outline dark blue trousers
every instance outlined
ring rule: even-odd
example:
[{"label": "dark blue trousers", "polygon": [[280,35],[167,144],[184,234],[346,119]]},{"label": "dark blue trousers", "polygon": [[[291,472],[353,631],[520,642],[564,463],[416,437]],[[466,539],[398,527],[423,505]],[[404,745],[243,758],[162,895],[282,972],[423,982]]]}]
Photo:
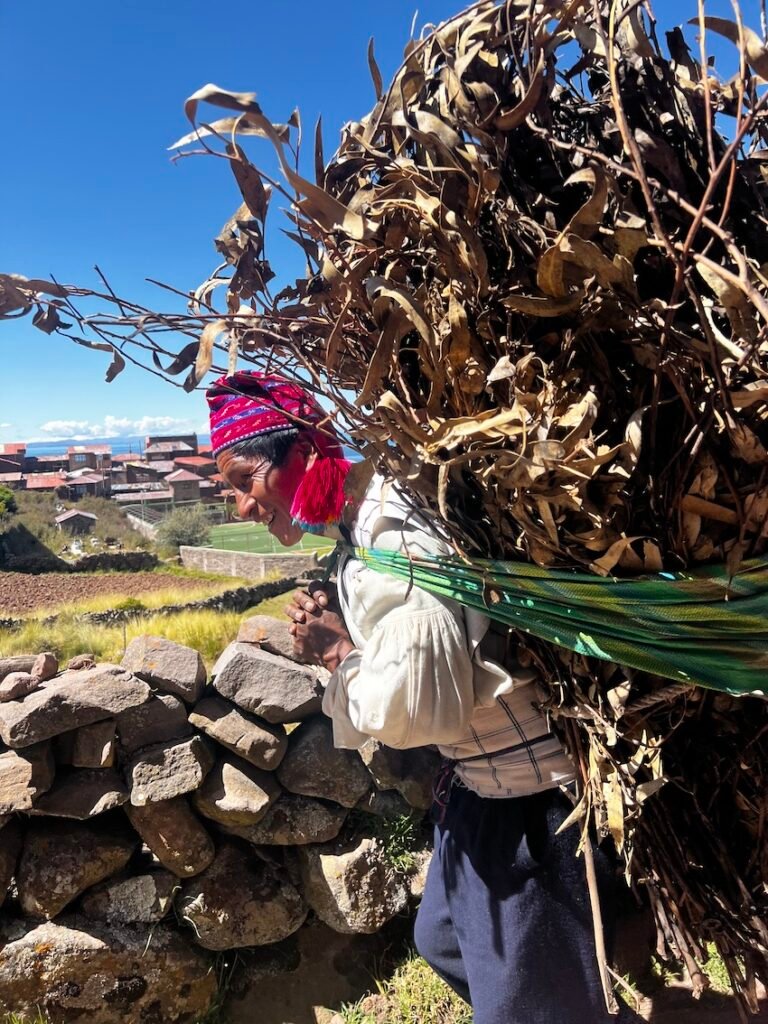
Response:
[{"label": "dark blue trousers", "polygon": [[[607,1014],[597,967],[591,912],[583,857],[575,857],[580,831],[574,826],[560,835],[554,834],[572,809],[569,799],[557,789],[515,799],[485,799],[460,786],[453,785],[443,823],[436,825],[433,857],[415,927],[416,948],[438,974],[473,1007],[474,1024],[642,1024],[642,1019],[623,1003],[618,1017]],[[607,943],[611,941],[615,878],[613,859],[593,845]]]}]

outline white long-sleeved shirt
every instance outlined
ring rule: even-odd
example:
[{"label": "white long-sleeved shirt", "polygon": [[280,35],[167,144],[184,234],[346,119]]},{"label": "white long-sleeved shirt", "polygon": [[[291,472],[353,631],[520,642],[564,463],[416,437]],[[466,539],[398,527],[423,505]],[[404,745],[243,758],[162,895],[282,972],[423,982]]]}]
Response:
[{"label": "white long-sleeved shirt", "polygon": [[[334,740],[337,747],[358,748],[371,736],[392,747],[407,748],[436,744],[443,756],[455,762],[456,775],[471,789],[485,797],[521,796],[572,781],[573,766],[536,706],[535,674],[505,656],[505,639],[487,616],[372,569],[350,556],[343,556],[338,569],[338,591],[342,614],[355,647],[331,676],[324,695],[323,710],[333,720]],[[354,545],[428,555],[451,553],[449,545],[408,509],[393,487],[374,477],[351,532]]]}]

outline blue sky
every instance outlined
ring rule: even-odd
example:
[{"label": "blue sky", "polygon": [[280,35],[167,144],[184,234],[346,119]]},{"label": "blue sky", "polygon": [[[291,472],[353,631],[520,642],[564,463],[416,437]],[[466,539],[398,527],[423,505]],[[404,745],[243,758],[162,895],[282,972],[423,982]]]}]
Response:
[{"label": "blue sky", "polygon": [[[183,99],[208,81],[232,90],[255,91],[266,114],[275,121],[286,120],[295,106],[301,110],[309,157],[315,117],[323,115],[326,156],[334,150],[341,124],[368,112],[374,100],[365,54],[369,36],[375,36],[377,58],[386,82],[397,67],[417,8],[419,25],[442,20],[460,8],[458,0],[390,0],[385,4],[348,0],[325,4],[263,0],[224,9],[196,0],[80,0],[66,5],[55,0],[0,3],[0,93],[4,98],[4,151],[0,172],[4,200],[0,209],[0,270],[99,287],[92,265],[99,263],[118,293],[156,308],[169,308],[171,300],[143,281],[150,276],[186,290],[202,281],[217,262],[211,240],[239,202],[233,179],[224,162],[201,157],[171,163],[167,147],[189,129],[182,112]],[[205,429],[205,407],[201,393],[190,395],[131,366],[109,386],[103,379],[109,356],[79,348],[63,338],[47,337],[24,320],[0,324],[0,441]],[[281,280],[302,273],[302,261],[277,231],[279,202],[273,202],[268,253]],[[656,15],[684,19],[696,13],[694,0],[656,0]],[[707,12],[730,17],[729,0],[708,0]],[[742,4],[747,23],[758,28],[758,0]]]}]

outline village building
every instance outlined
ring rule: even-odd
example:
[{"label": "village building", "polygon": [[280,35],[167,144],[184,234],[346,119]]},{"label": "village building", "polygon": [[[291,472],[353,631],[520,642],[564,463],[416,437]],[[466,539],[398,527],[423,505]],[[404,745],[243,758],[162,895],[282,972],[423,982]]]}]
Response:
[{"label": "village building", "polygon": [[173,502],[199,501],[201,497],[201,478],[187,470],[181,469],[172,473],[165,478],[167,483],[170,484],[173,490]]},{"label": "village building", "polygon": [[90,533],[96,524],[98,517],[94,514],[75,509],[71,509],[55,517],[55,521],[57,528],[72,534],[83,534]]},{"label": "village building", "polygon": [[75,499],[88,495],[108,497],[110,488],[110,478],[100,473],[91,471],[87,469],[83,469],[66,474],[66,490],[68,495]]},{"label": "village building", "polygon": [[157,490],[131,490],[120,489],[113,497],[117,504],[121,506],[133,504],[141,504],[166,505],[173,502],[174,498],[174,494],[172,490],[161,485]]},{"label": "village building", "polygon": [[[178,450],[178,454],[189,454],[193,455],[198,454],[198,439],[195,433],[189,434],[151,435],[145,436],[145,449],[159,444],[166,445],[170,444],[175,446]],[[187,446],[191,450],[187,452],[182,450],[181,446]]]},{"label": "village building", "polygon": [[6,443],[0,445],[0,462],[9,463],[15,466],[20,470],[23,469],[24,463],[26,456],[26,443]]},{"label": "village building", "polygon": [[62,491],[66,487],[67,481],[66,476],[62,473],[29,473],[24,476],[22,481],[23,489],[30,491],[53,491],[57,492]]},{"label": "village building", "polygon": [[194,473],[199,476],[209,478],[217,473],[217,467],[215,461],[208,457],[198,455],[196,456],[181,456],[174,459],[174,468],[179,469],[184,469]]},{"label": "village building", "polygon": [[87,468],[99,472],[109,472],[111,465],[111,447],[106,445],[78,445],[67,448],[68,468],[71,472]]},{"label": "village building", "polygon": [[24,472],[29,473],[65,473],[70,469],[69,458],[66,454],[50,454],[52,455],[27,456],[24,461]]}]

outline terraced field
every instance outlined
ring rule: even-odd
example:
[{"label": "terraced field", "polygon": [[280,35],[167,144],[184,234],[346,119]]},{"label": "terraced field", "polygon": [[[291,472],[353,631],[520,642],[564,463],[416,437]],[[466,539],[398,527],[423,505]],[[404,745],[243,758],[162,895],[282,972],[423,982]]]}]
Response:
[{"label": "terraced field", "polygon": [[159,572],[117,573],[48,573],[35,575],[0,571],[0,617],[32,614],[39,610],[50,610],[114,594],[116,600],[129,597],[136,598],[158,591],[193,591],[199,594],[203,591],[211,595],[238,584],[233,580],[206,580]]}]

